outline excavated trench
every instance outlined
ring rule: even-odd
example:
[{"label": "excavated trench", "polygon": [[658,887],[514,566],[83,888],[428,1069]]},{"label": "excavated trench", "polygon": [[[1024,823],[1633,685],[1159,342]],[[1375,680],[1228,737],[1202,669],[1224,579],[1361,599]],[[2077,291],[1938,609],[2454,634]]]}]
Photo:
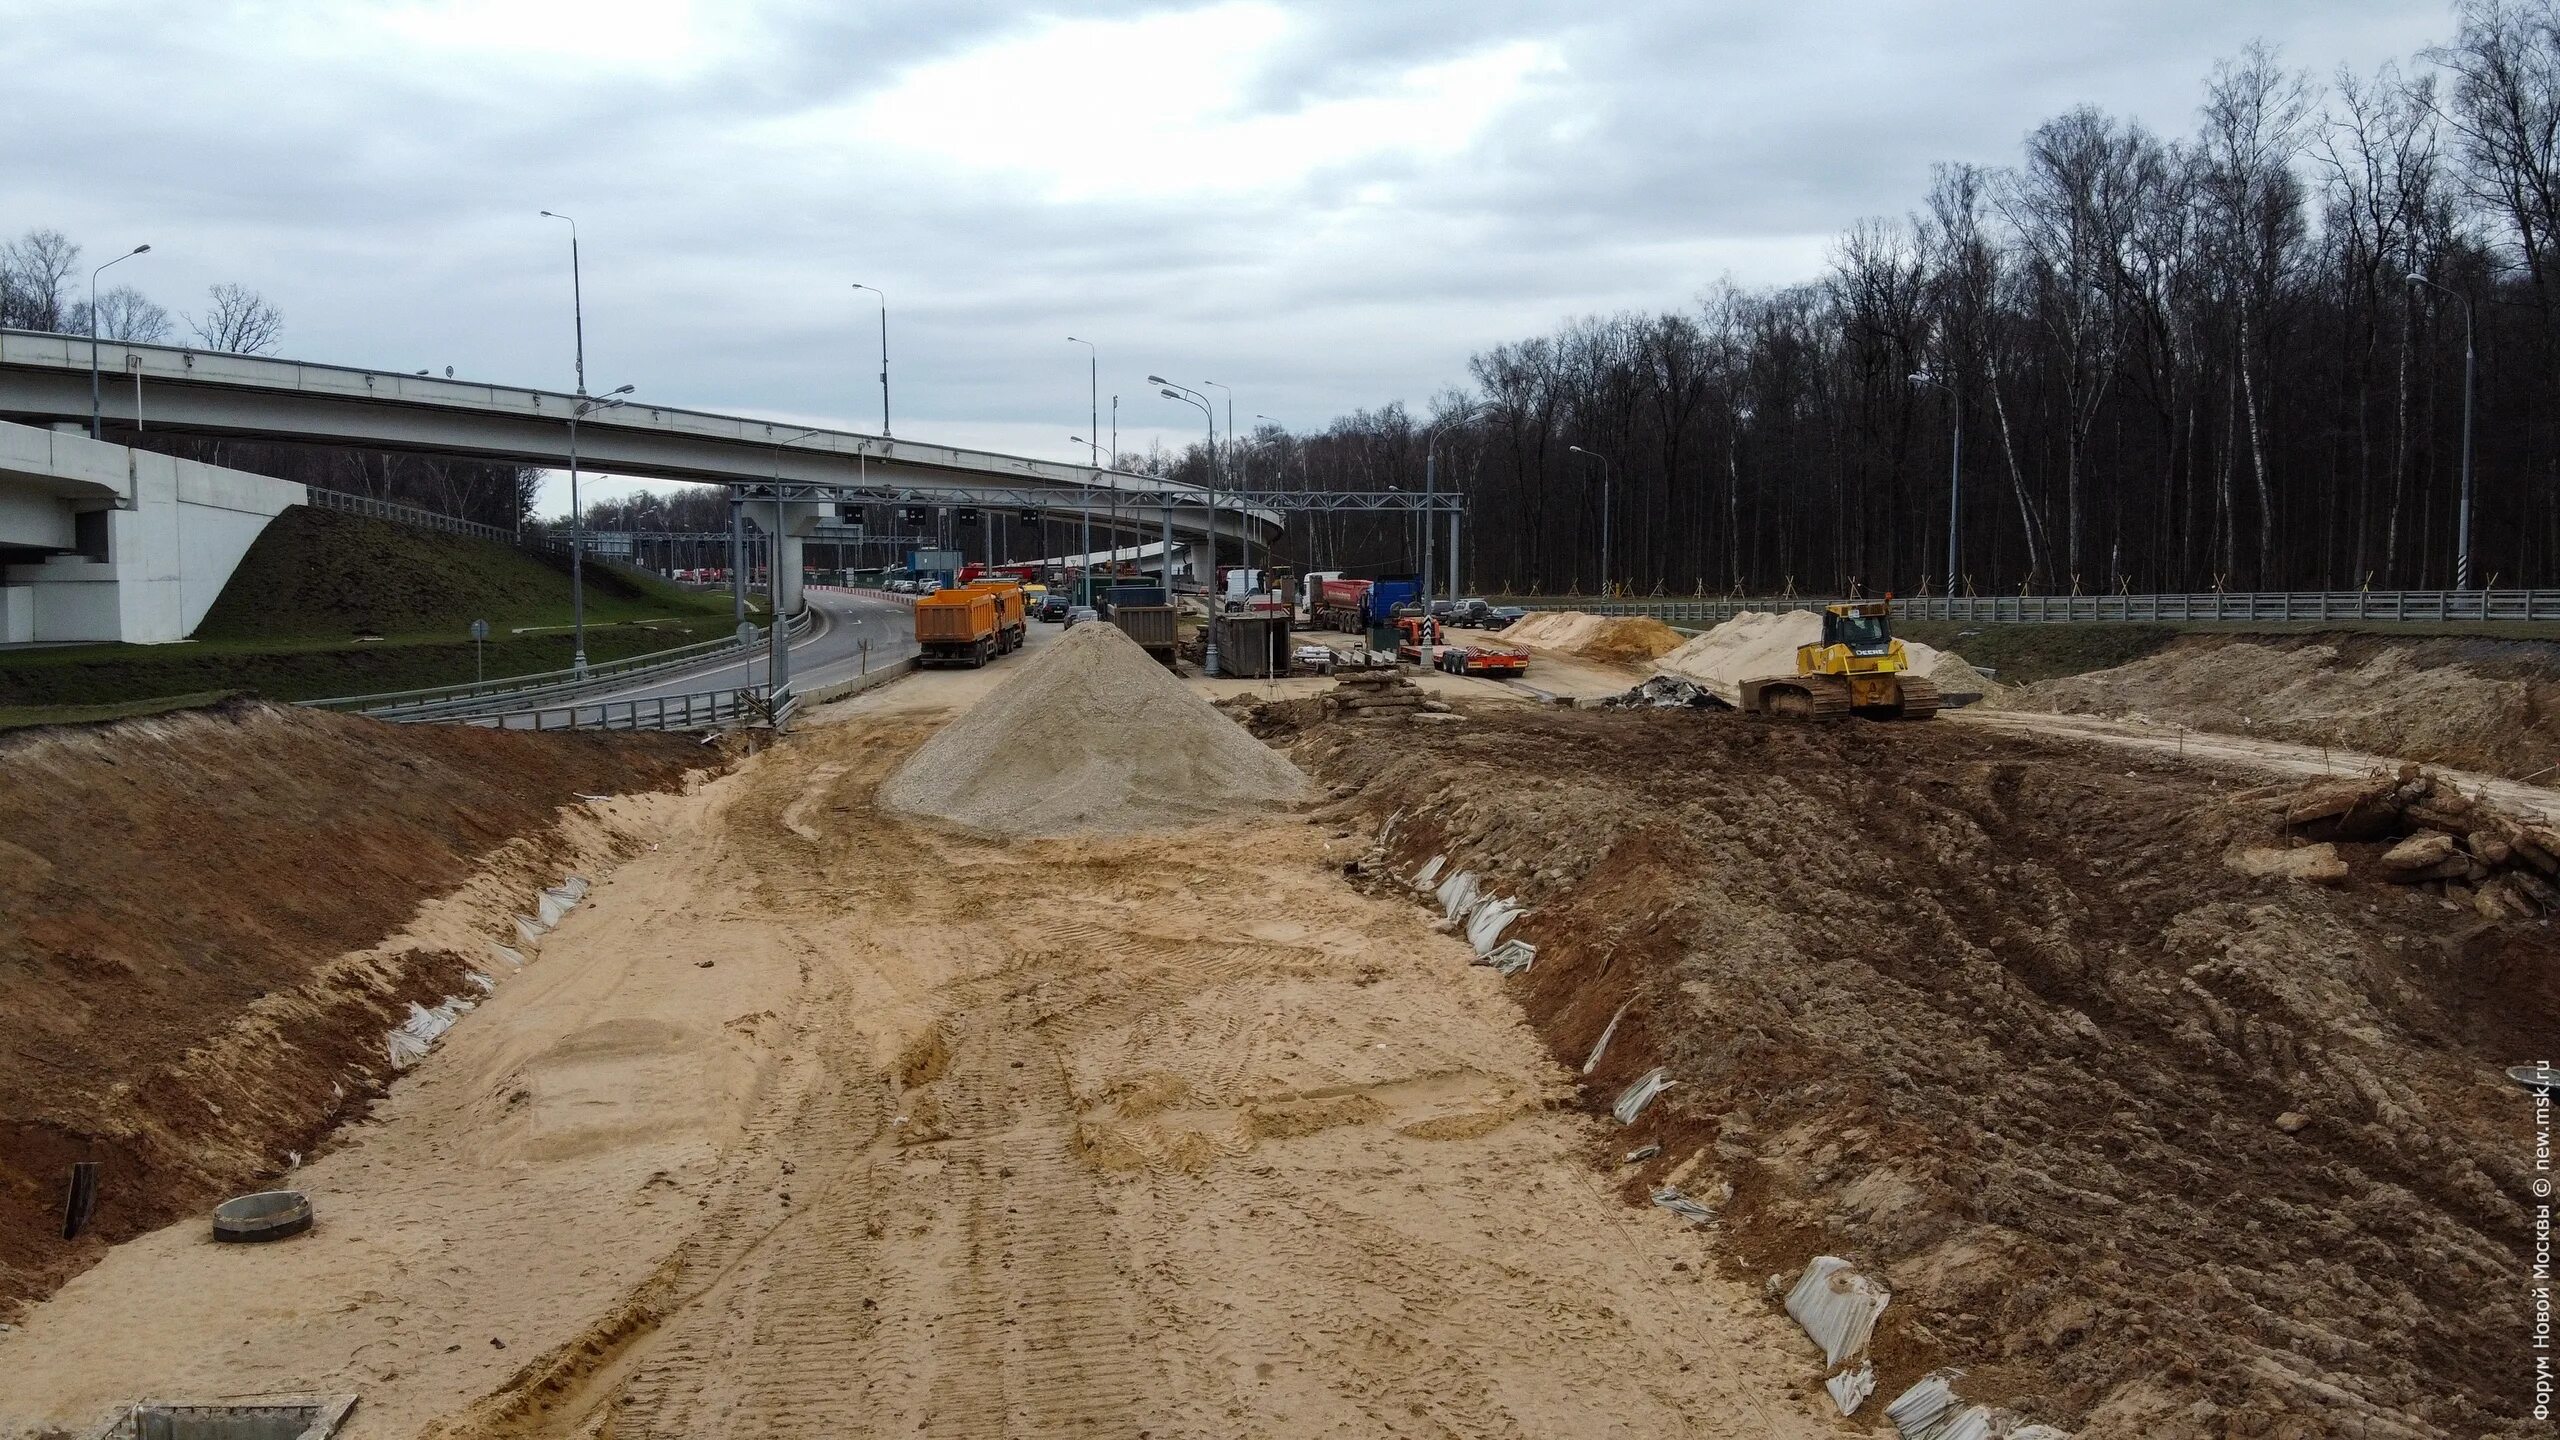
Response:
[{"label": "excavated trench", "polygon": [[2240,874],[2223,857],[2236,847],[2285,842],[2240,795],[2250,778],[2058,742],[2003,741],[1948,725],[1787,725],[1716,713],[1484,708],[1438,727],[1315,723],[1291,710],[1257,725],[1333,791],[1336,812],[1385,832],[1354,880],[1426,904],[1411,879],[1433,861],[1529,908],[1505,934],[1537,947],[1531,968],[1505,981],[1557,1059],[1579,1073],[1614,1022],[1579,1102],[1597,1114],[1656,1066],[1674,1083],[1628,1127],[1611,1123],[1590,1154],[1638,1205],[1667,1183],[1715,1211],[1726,1261],[1746,1278],[1791,1282],[1817,1253],[1849,1257],[1893,1293],[1872,1341],[1879,1404],[1941,1366],[1963,1368],[1962,1394],[2085,1433],[2170,1437],[2527,1434],[2528,1100],[2500,1072],[2560,1047],[2560,973],[2547,920],[2486,920],[2438,894],[2379,881],[2360,846],[2336,889]]}]

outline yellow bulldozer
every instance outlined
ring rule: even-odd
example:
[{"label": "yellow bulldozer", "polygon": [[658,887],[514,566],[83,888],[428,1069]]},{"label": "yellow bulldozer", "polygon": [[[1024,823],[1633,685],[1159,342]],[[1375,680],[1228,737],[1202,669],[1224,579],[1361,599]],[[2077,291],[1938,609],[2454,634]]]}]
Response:
[{"label": "yellow bulldozer", "polygon": [[1757,714],[1788,718],[1820,718],[1859,713],[1885,718],[1929,719],[1941,708],[1941,694],[1928,680],[1909,673],[1905,646],[1891,635],[1891,599],[1837,603],[1824,608],[1820,642],[1797,647],[1795,674],[1744,681],[1740,708]]}]

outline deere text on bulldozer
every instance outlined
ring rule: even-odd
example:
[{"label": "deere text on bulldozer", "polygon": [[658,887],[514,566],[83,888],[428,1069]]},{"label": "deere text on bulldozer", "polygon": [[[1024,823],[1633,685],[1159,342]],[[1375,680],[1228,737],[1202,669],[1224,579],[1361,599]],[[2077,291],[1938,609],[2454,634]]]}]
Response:
[{"label": "deere text on bulldozer", "polygon": [[1758,714],[1787,718],[1824,718],[1857,712],[1885,718],[1924,719],[1933,717],[1942,704],[1939,691],[1927,680],[1909,672],[1905,645],[1891,635],[1889,600],[1843,602],[1825,607],[1820,641],[1796,649],[1796,674],[1749,679],[1741,687],[1741,708]]}]

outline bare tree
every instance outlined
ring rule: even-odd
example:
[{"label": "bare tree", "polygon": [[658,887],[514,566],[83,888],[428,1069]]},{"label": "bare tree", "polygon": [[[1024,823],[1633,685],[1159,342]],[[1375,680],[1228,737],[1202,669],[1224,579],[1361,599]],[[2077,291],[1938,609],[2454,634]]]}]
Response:
[{"label": "bare tree", "polygon": [[82,249],[57,230],[39,228],[0,247],[0,324],[12,328],[61,332],[68,330],[71,317],[70,279],[76,270]]},{"label": "bare tree", "polygon": [[255,292],[240,285],[226,282],[209,287],[211,306],[203,317],[188,316],[188,323],[200,343],[209,350],[253,355],[272,349],[282,331],[283,319],[281,312]]},{"label": "bare tree", "polygon": [[[154,344],[166,338],[173,330],[169,313],[131,286],[119,286],[98,297],[95,333],[102,339]],[[84,300],[71,307],[68,327],[73,333],[89,334],[89,303]]]},{"label": "bare tree", "polygon": [[2304,235],[2301,187],[2291,168],[2307,142],[2313,106],[2307,77],[2280,67],[2272,47],[2253,41],[2239,61],[2219,64],[2208,89],[2201,140],[2203,217],[2219,283],[2236,321],[2235,359],[2259,514],[2257,553],[2259,584],[2270,584],[2277,517],[2258,376],[2269,362],[2273,313],[2294,276]]},{"label": "bare tree", "polygon": [[2551,263],[2560,240],[2560,4],[2552,0],[2461,0],[2456,11],[2461,30],[2453,44],[2430,51],[2427,57],[2450,72],[2454,80],[2443,113],[2457,135],[2471,191],[2478,204],[2500,219],[2513,259],[2526,271],[2546,307],[2553,303]]}]

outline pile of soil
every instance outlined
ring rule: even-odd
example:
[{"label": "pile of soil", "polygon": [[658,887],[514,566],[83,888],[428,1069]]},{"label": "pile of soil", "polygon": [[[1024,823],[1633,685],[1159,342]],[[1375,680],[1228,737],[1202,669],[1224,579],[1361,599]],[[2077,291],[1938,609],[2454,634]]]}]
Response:
[{"label": "pile of soil", "polygon": [[1540,611],[1527,616],[1501,631],[1501,638],[1613,664],[1642,664],[1679,648],[1685,637],[1652,616],[1598,616],[1576,611]]},{"label": "pile of soil", "polygon": [[1195,823],[1224,814],[1264,809],[1298,799],[1306,777],[1180,681],[1115,626],[1076,626],[1030,659],[1020,672],[935,735],[880,788],[882,803],[894,811],[941,820],[981,833],[1024,835],[1133,832]]},{"label": "pile of soil", "polygon": [[1579,1069],[1621,1013],[1583,1088],[1595,1113],[1653,1066],[1667,1067],[1675,1087],[1594,1148],[1636,1205],[1667,1183],[1715,1209],[1738,1270],[1793,1279],[1815,1253],[1851,1256],[1894,1292],[1873,1344],[1880,1401],[1940,1365],[1965,1367],[1964,1395],[2093,1434],[2187,1437],[2533,1434],[2522,1354],[2528,1288],[2529,1099],[2500,1073],[2560,1041],[2560,976],[2547,923],[2491,920],[2373,874],[2378,859],[2342,841],[2350,872],[2331,887],[2240,874],[2221,859],[2236,848],[2292,843],[2262,797],[2187,764],[2027,739],[1990,756],[1967,727],[1781,724],[1721,712],[1484,708],[1462,725],[1383,735],[1340,724],[1307,731],[1294,751],[1351,814],[1394,826],[1364,873],[1394,888],[1436,856],[1531,908],[1506,934],[1537,946],[1532,967],[1506,983],[1564,1063]]},{"label": "pile of soil", "polygon": [[[1729,704],[1738,704],[1743,683],[1755,678],[1795,673],[1797,648],[1820,642],[1823,619],[1818,612],[1801,610],[1781,612],[1742,612],[1654,660],[1653,670],[1697,683]],[[1916,641],[1903,641],[1912,673],[1928,677],[1939,660],[1940,651]]]},{"label": "pile of soil", "polygon": [[2025,687],[2003,700],[2004,708],[2132,719],[2344,748],[2548,783],[2560,761],[2560,643],[2453,637],[2401,640],[2385,636],[2332,634],[2298,636],[2189,635],[2134,663]]},{"label": "pile of soil", "polygon": [[[273,1177],[389,1071],[383,1036],[417,1003],[468,992],[463,973],[489,957],[428,950],[341,964],[404,928],[422,903],[464,884],[492,852],[514,845],[527,872],[521,902],[562,873],[546,850],[559,809],[581,794],[678,787],[699,758],[688,739],[661,736],[543,735],[455,726],[404,726],[238,700],[221,706],[94,727],[27,730],[0,739],[0,1014],[10,1017],[0,1055],[0,1314],[20,1308],[95,1261],[105,1248]],[[66,1180],[74,1161],[101,1162],[101,1194],[90,1230],[71,1244],[59,1239]]]}]

